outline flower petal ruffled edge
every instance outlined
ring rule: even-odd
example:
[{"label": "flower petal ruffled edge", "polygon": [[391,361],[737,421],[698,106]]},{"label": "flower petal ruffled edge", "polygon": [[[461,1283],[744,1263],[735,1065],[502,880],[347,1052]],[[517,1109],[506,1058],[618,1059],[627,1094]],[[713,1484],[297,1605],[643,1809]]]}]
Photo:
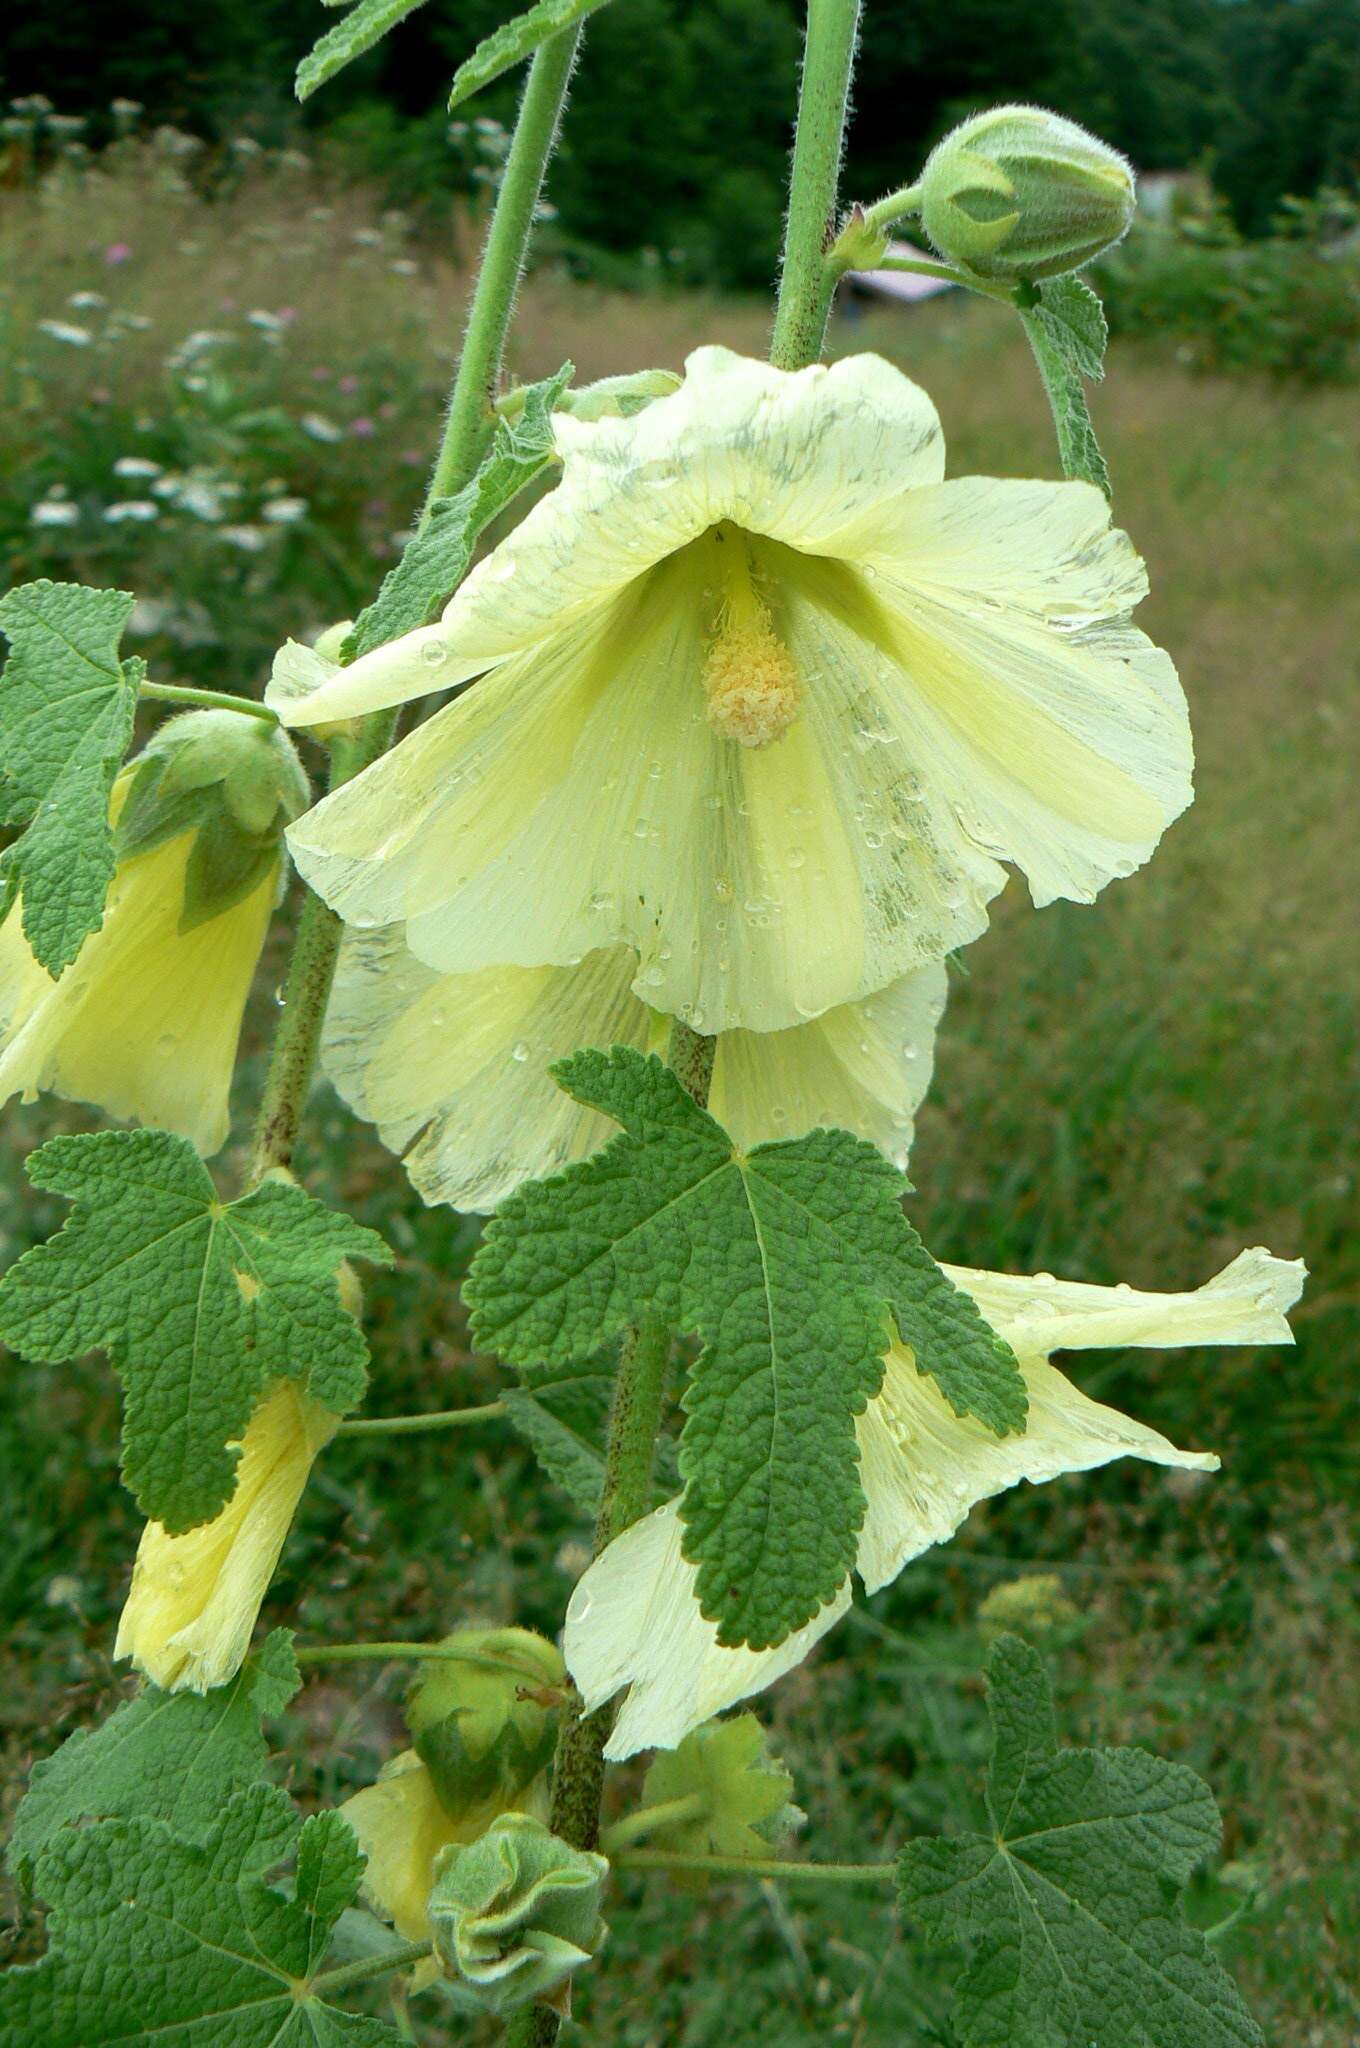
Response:
[{"label": "flower petal ruffled edge", "polygon": [[723,519],[806,552],[837,552],[837,537],[908,488],[941,480],[944,457],[939,418],[928,396],[892,365],[869,353],[791,373],[712,345],[690,355],[680,390],[633,415],[588,421],[557,413],[553,430],[564,468],[561,480],[465,579],[438,623],[401,636],[323,681],[295,646],[284,649],[265,699],[285,724],[305,725],[347,718],[453,687],[548,639],[605,603],[638,575]]}]

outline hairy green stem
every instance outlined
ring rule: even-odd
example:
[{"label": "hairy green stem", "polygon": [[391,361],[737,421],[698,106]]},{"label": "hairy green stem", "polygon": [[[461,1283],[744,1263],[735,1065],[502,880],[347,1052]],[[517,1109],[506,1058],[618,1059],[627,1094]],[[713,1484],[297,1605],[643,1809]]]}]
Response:
[{"label": "hairy green stem", "polygon": [[498,1418],[506,1413],[505,1402],[496,1401],[480,1405],[428,1413],[380,1417],[368,1417],[342,1422],[335,1434],[337,1438],[399,1436],[459,1428]]},{"label": "hairy green stem", "polygon": [[885,229],[900,219],[920,212],[921,188],[919,183],[894,191],[865,209],[864,216],[866,222],[871,228]]},{"label": "hairy green stem", "polygon": [[[625,1333],[618,1364],[606,1452],[606,1469],[595,1535],[595,1555],[650,1509],[653,1462],[670,1348],[670,1333],[659,1319],[646,1319]],[[550,1822],[554,1832],[574,1847],[593,1850],[597,1846],[604,1773],[603,1749],[615,1714],[612,1702],[589,1713],[568,1711],[561,1727],[554,1760]],[[560,2022],[555,2012],[537,2005],[516,2016],[506,2036],[506,2048],[548,2048],[556,2040]]]},{"label": "hairy green stem", "polygon": [[378,1955],[363,1958],[312,1978],[307,1987],[310,1994],[328,1997],[401,1969],[432,1954],[432,1941],[407,1942]]},{"label": "hairy green stem", "polygon": [[600,1843],[601,1851],[612,1860],[617,1860],[621,1853],[661,1827],[675,1825],[700,1818],[709,1812],[712,1803],[704,1793],[694,1793],[642,1807],[623,1817],[602,1833]]},{"label": "hairy green stem", "polygon": [[295,1647],[294,1654],[299,1665],[351,1662],[441,1661],[465,1663],[487,1669],[509,1672],[536,1686],[542,1686],[542,1673],[514,1658],[452,1645],[432,1644],[407,1640],[338,1643]]},{"label": "hairy green stem", "polygon": [[672,1871],[764,1878],[829,1885],[870,1883],[893,1884],[896,1874],[895,1864],[883,1862],[870,1864],[802,1863],[772,1859],[755,1860],[639,1849],[624,1852],[613,1860],[620,1869]]},{"label": "hairy green stem", "polygon": [[819,360],[836,276],[825,255],[835,235],[839,176],[859,16],[859,0],[808,0],[808,13],[780,287],[770,358],[781,369],[799,369]]},{"label": "hairy green stem", "polygon": [[547,165],[554,145],[581,34],[578,26],[542,42],[531,63],[469,313],[461,359],[423,517],[428,517],[432,502],[460,490],[475,472],[495,423],[492,408],[506,337]]},{"label": "hairy green stem", "polygon": [[143,681],[138,690],[139,697],[188,707],[224,709],[240,713],[274,726],[280,722],[272,709],[261,701],[229,693],[206,690],[194,687]]},{"label": "hairy green stem", "polygon": [[341,920],[319,896],[307,891],[298,919],[287,975],[281,997],[283,1011],[272,1046],[247,1175],[247,1185],[254,1186],[273,1170],[291,1171],[303,1110],[317,1059],[323,1022],[340,944]]}]

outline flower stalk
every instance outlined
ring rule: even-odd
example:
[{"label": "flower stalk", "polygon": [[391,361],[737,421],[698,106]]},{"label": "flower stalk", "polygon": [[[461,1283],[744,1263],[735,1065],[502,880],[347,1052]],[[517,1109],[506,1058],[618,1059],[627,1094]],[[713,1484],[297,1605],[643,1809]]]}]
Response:
[{"label": "flower stalk", "polygon": [[863,1864],[803,1863],[772,1858],[761,1860],[640,1849],[623,1851],[613,1859],[617,1867],[623,1869],[685,1872],[693,1874],[740,1876],[823,1885],[893,1884],[896,1874],[896,1864],[889,1862]]},{"label": "flower stalk", "polygon": [[509,325],[547,166],[554,146],[580,39],[579,27],[560,32],[539,46],[530,67],[470,309],[458,371],[421,524],[429,517],[432,503],[461,489],[474,475],[494,427],[493,404]]},{"label": "flower stalk", "polygon": [[[556,137],[579,37],[575,29],[543,43],[533,61],[475,289],[463,347],[454,378],[442,442],[421,515],[424,524],[436,500],[460,488],[475,474],[493,425],[491,402],[546,168]],[[291,1168],[304,1103],[312,1080],[342,935],[342,920],[316,893],[309,891],[300,914],[283,996],[283,1013],[272,1047],[247,1178],[252,1186],[273,1170]],[[368,717],[355,736],[340,736],[331,747],[330,791],[352,779],[385,751],[394,734],[397,713],[389,710]]]},{"label": "flower stalk", "polygon": [[279,724],[276,713],[261,701],[231,693],[207,690],[191,686],[167,684],[146,680],[139,685],[138,694],[140,698],[197,708],[224,709],[257,719],[271,726]]},{"label": "flower stalk", "polygon": [[358,1418],[341,1423],[336,1433],[337,1437],[363,1437],[402,1436],[460,1428],[499,1418],[506,1413],[505,1402],[496,1401],[479,1405],[420,1414]]},{"label": "flower stalk", "polygon": [[837,197],[849,91],[859,24],[859,0],[809,0],[805,46],[791,175],[789,204],[778,300],[770,357],[776,367],[794,371],[817,361],[820,356],[837,275],[826,259],[836,228]]}]

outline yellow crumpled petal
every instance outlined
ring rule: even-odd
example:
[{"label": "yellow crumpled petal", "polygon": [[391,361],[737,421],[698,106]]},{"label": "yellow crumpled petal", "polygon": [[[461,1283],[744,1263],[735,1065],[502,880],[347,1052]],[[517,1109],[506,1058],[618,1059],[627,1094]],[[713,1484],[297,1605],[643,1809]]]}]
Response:
[{"label": "yellow crumpled petal", "polygon": [[245,1428],[234,1495],[214,1521],[180,1535],[169,1535],[161,1524],[150,1521],[144,1528],[115,1644],[115,1657],[128,1657],[162,1689],[204,1692],[231,1680],[244,1659],[259,1610],[317,1453],[336,1431],[338,1418],[290,1381],[278,1381],[265,1395]]},{"label": "yellow crumpled petal", "polygon": [[110,1116],[177,1132],[207,1156],[223,1145],[229,1130],[229,1097],[243,1012],[275,900],[279,870],[275,864],[246,898],[184,933],[178,930],[193,835],[190,831],[120,863],[110,889],[102,927],[87,938],[76,960],[56,982],[35,960],[23,935],[19,903],[0,927],[0,1102],[17,1092],[29,1102],[42,1090],[94,1105]]},{"label": "yellow crumpled petal", "polygon": [[430,1773],[413,1748],[393,1757],[372,1785],[351,1796],[339,1809],[353,1829],[367,1860],[362,1887],[370,1903],[408,1941],[428,1939],[431,1932],[428,1904],[435,1861],[443,1847],[475,1841],[501,1810],[519,1810],[547,1819],[546,1780],[541,1776],[506,1808],[500,1801],[487,1801],[453,1817],[441,1805]]}]

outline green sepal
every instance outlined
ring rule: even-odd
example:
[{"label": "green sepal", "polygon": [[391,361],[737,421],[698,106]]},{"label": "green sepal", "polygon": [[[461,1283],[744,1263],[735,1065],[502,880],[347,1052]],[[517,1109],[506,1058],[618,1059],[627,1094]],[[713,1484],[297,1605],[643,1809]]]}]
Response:
[{"label": "green sepal", "polygon": [[[644,1808],[697,1798],[705,1803],[696,1814],[647,1830],[647,1845],[686,1855],[709,1855],[747,1860],[765,1858],[802,1818],[792,1803],[793,1779],[769,1753],[765,1732],[754,1714],[748,1712],[705,1724],[685,1738],[674,1751],[659,1753],[646,1774],[642,1795]],[[676,1879],[690,1889],[705,1890],[708,1881],[705,1873],[675,1873]]]},{"label": "green sepal", "polygon": [[269,874],[278,874],[282,862],[281,834],[283,821],[280,813],[280,827],[261,841],[242,832],[224,812],[218,810],[207,817],[196,835],[186,868],[183,905],[177,929],[182,935],[221,915],[251,895]]},{"label": "green sepal", "polygon": [[564,2009],[570,1976],[590,1961],[606,1933],[599,1910],[609,1866],[604,1856],[569,1846],[538,1820],[520,1811],[501,1814],[476,1842],[447,1846],[437,1858],[429,1907],[435,1950],[459,2005],[503,2016],[540,2000]]},{"label": "green sepal", "polygon": [[556,1732],[555,1708],[538,1695],[561,1688],[566,1676],[562,1655],[554,1644],[528,1630],[515,1627],[487,1629],[473,1625],[453,1632],[440,1645],[471,1653],[464,1659],[432,1659],[410,1688],[405,1714],[416,1750],[430,1772],[443,1807],[454,1818],[496,1797],[507,1807],[545,1770],[552,1756]]},{"label": "green sepal", "polygon": [[254,891],[269,872],[282,866],[284,829],[308,804],[310,789],[291,741],[283,731],[227,711],[190,712],[165,723],[132,763],[114,840],[118,861],[129,860],[183,835],[195,834],[187,864],[179,931],[185,933],[234,907]]}]

